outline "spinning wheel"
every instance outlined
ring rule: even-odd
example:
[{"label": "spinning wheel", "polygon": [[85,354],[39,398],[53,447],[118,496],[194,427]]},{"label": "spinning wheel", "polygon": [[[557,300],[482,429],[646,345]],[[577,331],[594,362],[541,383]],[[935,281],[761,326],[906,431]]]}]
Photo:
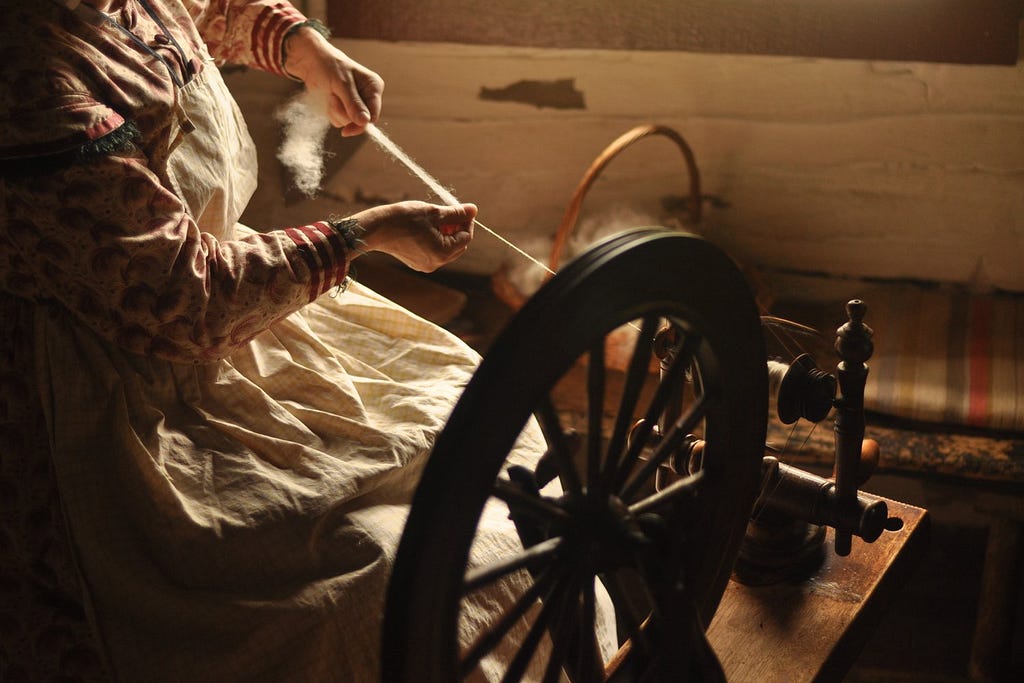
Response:
[{"label": "spinning wheel", "polygon": [[[761,482],[768,395],[764,346],[758,313],[746,283],[734,264],[711,244],[692,235],[643,228],[604,241],[564,267],[518,313],[484,359],[438,439],[414,499],[393,572],[384,627],[383,673],[387,681],[450,681],[471,677],[481,657],[500,647],[509,650],[507,680],[519,680],[530,666],[547,680],[678,680],[697,672],[705,678],[721,672],[703,634],[727,584]],[[526,588],[481,630],[474,644],[461,648],[458,639],[460,605],[466,597],[515,575]],[[487,506],[500,505],[514,523],[522,544],[506,556],[467,570],[478,525]],[[587,429],[581,440],[563,425],[551,395],[558,382],[582,358],[586,359]],[[626,323],[641,329],[620,393],[612,398],[604,357],[605,337]],[[624,645],[610,663],[602,660],[595,638],[595,576],[610,594]],[[534,414],[548,443],[548,451],[528,467],[505,462]],[[643,390],[657,334],[663,370],[655,388]],[[657,470],[675,462],[681,477],[657,491],[653,485]],[[525,635],[512,626],[526,622]]]}]

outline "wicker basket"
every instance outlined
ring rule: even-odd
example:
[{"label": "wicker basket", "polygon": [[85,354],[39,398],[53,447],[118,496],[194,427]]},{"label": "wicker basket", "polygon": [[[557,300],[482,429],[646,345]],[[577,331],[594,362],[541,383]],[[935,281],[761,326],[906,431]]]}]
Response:
[{"label": "wicker basket", "polygon": [[[686,167],[688,183],[688,211],[692,225],[700,224],[702,207],[700,176],[692,150],[682,136],[672,128],[655,124],[648,124],[633,128],[609,144],[594,160],[584,174],[571,199],[555,234],[548,262],[548,268],[552,271],[557,271],[561,264],[566,245],[574,233],[584,200],[592,186],[603,171],[614,158],[639,140],[653,136],[662,136],[674,143],[681,153]],[[515,310],[521,307],[529,295],[520,291],[509,277],[510,271],[508,264],[504,264],[492,277],[492,289],[499,298]]]},{"label": "wicker basket", "polygon": [[[701,221],[702,203],[700,176],[692,150],[682,136],[670,127],[654,124],[648,124],[633,128],[609,144],[595,159],[586,171],[576,189],[555,234],[547,266],[552,271],[557,271],[561,264],[566,245],[574,233],[583,202],[588,192],[602,172],[613,159],[633,144],[647,137],[658,136],[667,138],[680,150],[685,163],[688,182],[688,211],[691,226]],[[637,331],[633,326],[624,326],[608,334],[606,341],[606,367],[623,370],[627,367],[635,342]],[[515,310],[519,309],[530,295],[519,290],[511,280],[509,267],[506,263],[492,277],[492,289],[499,298]],[[652,361],[651,372],[657,371],[657,361]]]}]

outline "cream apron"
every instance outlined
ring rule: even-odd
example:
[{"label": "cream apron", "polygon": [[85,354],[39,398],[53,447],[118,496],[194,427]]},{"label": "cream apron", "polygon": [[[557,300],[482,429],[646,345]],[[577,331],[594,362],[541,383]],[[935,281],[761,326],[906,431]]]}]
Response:
[{"label": "cream apron", "polygon": [[[130,354],[100,338],[58,306],[37,314],[38,367],[60,493],[93,622],[115,678],[125,681],[371,681],[377,679],[383,596],[412,491],[433,441],[479,358],[455,337],[356,284],[336,299],[324,297],[268,329],[228,358],[211,364],[185,365]],[[197,128],[189,134],[172,133],[165,180],[176,189],[203,230],[225,241],[244,228],[235,223],[255,186],[256,158],[241,116],[209,58],[204,68],[180,93],[181,106]],[[514,532],[500,510],[486,516],[474,556],[484,559],[519,547]],[[528,430],[516,457],[533,458],[544,448],[537,430]],[[494,605],[511,600],[510,585],[484,597]],[[472,616],[484,617],[484,604],[467,607]]]}]

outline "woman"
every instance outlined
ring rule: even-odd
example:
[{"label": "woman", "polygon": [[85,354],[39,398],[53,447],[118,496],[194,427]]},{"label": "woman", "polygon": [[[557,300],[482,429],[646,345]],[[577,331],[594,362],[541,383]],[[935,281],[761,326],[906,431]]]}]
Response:
[{"label": "woman", "polygon": [[[328,96],[330,120],[346,135],[357,135],[380,116],[383,81],[335,48],[295,8],[280,0],[61,0],[6,7],[0,41],[5,75],[0,110],[1,205],[0,276],[3,472],[6,535],[4,616],[22,623],[0,646],[8,676],[34,663],[39,675],[83,673],[89,660],[75,636],[77,610],[87,615],[108,675],[124,680],[371,680],[377,673],[379,619],[389,566],[419,468],[478,357],[457,339],[367,290],[348,282],[348,266],[364,251],[388,252],[417,270],[431,271],[464,253],[472,237],[473,204],[445,208],[414,201],[373,208],[348,218],[258,233],[235,224],[255,186],[255,157],[250,138],[213,62],[230,61],[291,77]],[[507,529],[498,528],[493,544],[507,543]]]}]

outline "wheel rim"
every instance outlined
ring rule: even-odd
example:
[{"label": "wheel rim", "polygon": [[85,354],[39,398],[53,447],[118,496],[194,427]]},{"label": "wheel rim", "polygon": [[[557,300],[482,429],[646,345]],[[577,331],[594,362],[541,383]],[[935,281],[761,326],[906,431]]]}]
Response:
[{"label": "wheel rim", "polygon": [[[493,649],[524,611],[533,609],[532,626],[509,663],[509,679],[518,679],[540,639],[548,637],[549,673],[569,661],[577,680],[592,680],[605,664],[596,660],[592,638],[570,635],[594,630],[593,576],[600,575],[614,600],[621,629],[633,642],[618,669],[627,678],[665,666],[686,667],[696,654],[675,646],[668,657],[656,639],[678,639],[681,633],[710,620],[727,582],[757,489],[767,410],[765,357],[756,308],[739,271],[719,250],[695,236],[647,228],[614,237],[590,249],[559,272],[517,314],[484,359],[439,438],[419,486],[397,556],[385,616],[383,663],[386,680],[456,680],[481,653]],[[532,574],[528,590],[482,633],[475,645],[461,652],[456,639],[460,602],[467,592],[525,568]],[[524,546],[507,559],[466,575],[466,567],[474,534],[485,504],[494,498],[509,506]],[[517,468],[502,474],[505,459],[532,413],[536,413],[565,493],[557,498],[538,496],[528,480],[539,473]],[[587,441],[576,458],[549,394],[581,356],[587,356]],[[610,421],[605,419],[608,380],[603,357],[606,336],[630,321],[639,321],[640,334]],[[706,443],[701,470],[656,495],[649,490],[659,462],[673,459],[688,434],[701,431]],[[673,360],[647,399],[643,393],[653,332],[667,319],[680,333]],[[672,429],[667,426],[656,447],[643,448],[666,406],[690,376],[697,387]],[[627,597],[626,578],[639,578],[643,605]]]}]

